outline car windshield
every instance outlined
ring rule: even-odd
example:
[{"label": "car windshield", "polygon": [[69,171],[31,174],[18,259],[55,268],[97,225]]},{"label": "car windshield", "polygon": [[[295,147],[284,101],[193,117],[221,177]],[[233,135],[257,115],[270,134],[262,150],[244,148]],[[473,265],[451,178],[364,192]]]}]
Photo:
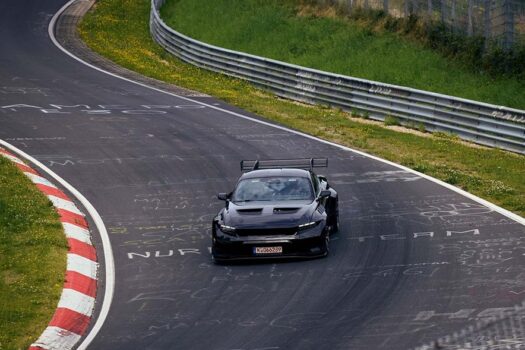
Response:
[{"label": "car windshield", "polygon": [[276,201],[299,200],[313,200],[312,188],[308,178],[298,177],[262,177],[260,178],[249,178],[240,181],[231,199],[235,202],[256,201]]}]

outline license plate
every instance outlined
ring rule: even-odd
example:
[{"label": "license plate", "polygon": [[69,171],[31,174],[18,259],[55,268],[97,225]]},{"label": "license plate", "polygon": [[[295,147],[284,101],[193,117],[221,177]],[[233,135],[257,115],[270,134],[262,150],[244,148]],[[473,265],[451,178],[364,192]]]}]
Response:
[{"label": "license plate", "polygon": [[272,247],[254,247],[253,250],[254,254],[281,254],[283,253],[283,249],[282,246],[276,246]]}]

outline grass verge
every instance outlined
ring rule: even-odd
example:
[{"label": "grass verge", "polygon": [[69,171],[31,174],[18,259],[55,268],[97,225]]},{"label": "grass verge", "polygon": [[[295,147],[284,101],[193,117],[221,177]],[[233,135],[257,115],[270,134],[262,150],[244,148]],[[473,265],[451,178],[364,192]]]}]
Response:
[{"label": "grass verge", "polygon": [[255,88],[245,82],[203,70],[184,63],[167,53],[151,39],[148,26],[149,14],[149,0],[99,0],[94,8],[86,15],[79,28],[82,39],[95,51],[125,67],[151,77],[215,96],[229,103],[295,129],[385,158],[448,182],[524,216],[525,212],[525,157],[507,152],[468,145],[449,135],[441,134],[432,135],[414,131],[401,133],[399,126],[387,126],[366,120],[366,114],[356,113],[361,118],[356,118],[339,110],[301,104],[277,98],[273,95]]},{"label": "grass verge", "polygon": [[27,349],[30,344],[37,339],[50,321],[58,303],[63,286],[66,267],[67,244],[59,218],[50,201],[37,189],[35,185],[8,160],[0,155],[0,302],[0,349]]},{"label": "grass verge", "polygon": [[474,69],[469,64],[445,57],[440,53],[400,33],[376,30],[368,23],[340,17],[333,8],[321,8],[304,4],[312,1],[297,0],[168,0],[161,10],[161,14],[166,23],[195,39],[223,47],[326,71],[451,95],[506,106],[525,109],[525,81],[518,76],[490,76],[481,69],[481,63]]}]

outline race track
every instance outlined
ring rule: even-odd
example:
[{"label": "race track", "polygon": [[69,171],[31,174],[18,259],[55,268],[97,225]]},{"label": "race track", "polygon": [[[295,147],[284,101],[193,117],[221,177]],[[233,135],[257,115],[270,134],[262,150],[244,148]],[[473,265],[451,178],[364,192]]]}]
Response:
[{"label": "race track", "polygon": [[[84,194],[100,213],[109,231],[115,259],[116,291],[106,323],[89,348],[96,349],[206,349],[221,350],[244,349],[408,349],[451,334],[521,304],[525,291],[525,227],[466,197],[412,173],[356,153],[199,104],[201,102],[251,116],[210,97],[179,98],[124,81],[91,69],[66,55],[52,43],[47,33],[48,22],[65,1],[3,0],[0,6],[0,137],[43,162]],[[329,167],[325,173],[339,193],[342,230],[331,239],[331,255],[325,259],[215,266],[210,259],[210,221],[224,203],[216,200],[216,193],[230,191],[239,175],[240,159],[311,157],[329,157]]]}]

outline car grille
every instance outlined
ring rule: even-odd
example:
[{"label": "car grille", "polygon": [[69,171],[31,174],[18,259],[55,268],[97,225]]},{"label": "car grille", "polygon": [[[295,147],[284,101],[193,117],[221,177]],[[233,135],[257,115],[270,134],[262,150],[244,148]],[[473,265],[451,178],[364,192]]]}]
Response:
[{"label": "car grille", "polygon": [[298,227],[292,227],[290,228],[286,228],[264,229],[238,229],[235,231],[238,236],[267,236],[290,235],[294,235],[298,231]]}]

